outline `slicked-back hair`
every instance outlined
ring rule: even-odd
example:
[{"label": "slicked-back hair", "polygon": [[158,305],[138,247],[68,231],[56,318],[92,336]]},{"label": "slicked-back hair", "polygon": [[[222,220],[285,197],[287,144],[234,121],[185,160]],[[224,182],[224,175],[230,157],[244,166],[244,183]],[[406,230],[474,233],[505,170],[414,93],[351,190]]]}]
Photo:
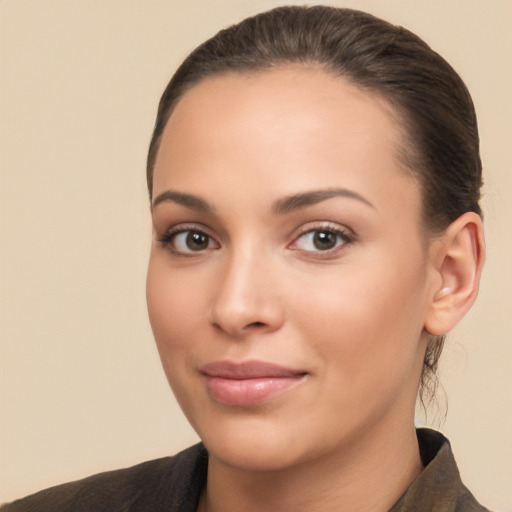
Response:
[{"label": "slicked-back hair", "polygon": [[[422,219],[425,232],[433,237],[440,234],[459,216],[469,211],[482,215],[479,204],[482,175],[476,115],[470,95],[463,81],[450,65],[421,39],[410,31],[360,11],[323,6],[288,6],[276,8],[246,19],[221,31],[195,49],[184,61],[172,77],[161,98],[147,160],[147,181],[151,198],[153,183],[153,171],[163,131],[178,101],[188,90],[207,78],[224,74],[259,72],[292,64],[319,65],[327,72],[345,79],[360,88],[384,98],[396,113],[402,137],[400,156],[403,166],[418,182],[422,192]],[[421,402],[433,399],[437,382],[436,372],[444,341],[444,336],[432,336],[427,347],[420,387]]]}]

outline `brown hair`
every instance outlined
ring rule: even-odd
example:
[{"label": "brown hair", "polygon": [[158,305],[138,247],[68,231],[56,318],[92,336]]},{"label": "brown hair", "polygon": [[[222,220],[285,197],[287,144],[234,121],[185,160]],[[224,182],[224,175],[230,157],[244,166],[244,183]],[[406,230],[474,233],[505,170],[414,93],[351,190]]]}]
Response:
[{"label": "brown hair", "polygon": [[[322,66],[326,71],[345,78],[360,87],[383,97],[394,107],[401,121],[405,142],[401,155],[406,167],[420,183],[423,199],[423,220],[428,234],[437,235],[463,213],[470,211],[481,214],[479,203],[482,178],[477,121],[471,97],[462,80],[449,64],[420,38],[403,27],[396,26],[361,11],[323,6],[286,6],[259,14],[221,31],[195,49],[179,67],[162,95],[147,160],[147,181],[151,197],[153,169],[163,131],[175,105],[187,90],[206,78],[225,73],[259,71],[292,63],[313,63]],[[436,372],[445,336],[432,336],[427,347],[420,386],[420,395],[423,405],[434,397],[437,383]]]}]

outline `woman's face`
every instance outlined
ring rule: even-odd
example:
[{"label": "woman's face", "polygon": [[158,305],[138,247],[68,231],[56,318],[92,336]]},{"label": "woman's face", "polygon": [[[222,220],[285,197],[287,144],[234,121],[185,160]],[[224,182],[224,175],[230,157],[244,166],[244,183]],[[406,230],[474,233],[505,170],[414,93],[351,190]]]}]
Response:
[{"label": "woman's face", "polygon": [[187,92],[179,102],[165,129],[154,171],[153,206],[154,235],[148,272],[147,295],[150,319],[167,378],[185,414],[209,450],[212,457],[229,465],[253,469],[276,469],[335,453],[346,453],[364,439],[381,438],[385,432],[411,428],[426,339],[423,328],[432,287],[427,245],[420,226],[420,188],[402,168],[397,157],[400,140],[399,125],[385,102],[345,81],[314,68],[291,67],[252,74],[234,74],[207,79]]}]

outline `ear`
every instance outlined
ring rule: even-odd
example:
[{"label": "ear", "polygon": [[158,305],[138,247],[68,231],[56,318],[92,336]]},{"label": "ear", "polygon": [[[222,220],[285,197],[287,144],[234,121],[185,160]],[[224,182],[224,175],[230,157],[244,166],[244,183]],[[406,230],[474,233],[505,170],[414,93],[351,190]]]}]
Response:
[{"label": "ear", "polygon": [[472,306],[477,296],[481,273],[485,258],[485,247],[482,220],[480,216],[472,212],[467,212],[453,222],[438,239],[433,242],[431,248],[430,260],[435,277],[432,281],[431,297],[425,321],[425,330],[433,335],[442,335],[447,333],[456,325]]}]

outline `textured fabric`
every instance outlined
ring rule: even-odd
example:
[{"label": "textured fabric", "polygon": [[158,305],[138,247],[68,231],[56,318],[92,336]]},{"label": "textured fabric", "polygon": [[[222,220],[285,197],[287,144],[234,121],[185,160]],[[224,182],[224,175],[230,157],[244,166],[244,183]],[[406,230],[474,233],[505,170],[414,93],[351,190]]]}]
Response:
[{"label": "textured fabric", "polygon": [[0,507],[1,512],[174,512],[195,512],[201,491],[206,481],[208,454],[200,443],[172,457],[167,457],[143,463],[129,468],[98,474],[78,481],[56,486]]},{"label": "textured fabric", "polygon": [[[1,512],[166,512],[196,512],[201,491],[206,482],[208,459],[207,452],[202,444],[198,444],[174,456],[148,462],[129,468],[100,474],[78,481],[51,488],[4,506],[0,508]],[[482,507],[462,483],[448,440],[439,433],[428,429],[419,429],[418,437],[422,459],[425,469],[389,512],[488,512],[486,508]]]},{"label": "textured fabric", "polygon": [[417,432],[421,456],[424,467],[423,471],[389,512],[490,512],[485,507],[481,506],[470,492],[463,484],[448,440],[440,433],[430,429],[419,429]]}]

